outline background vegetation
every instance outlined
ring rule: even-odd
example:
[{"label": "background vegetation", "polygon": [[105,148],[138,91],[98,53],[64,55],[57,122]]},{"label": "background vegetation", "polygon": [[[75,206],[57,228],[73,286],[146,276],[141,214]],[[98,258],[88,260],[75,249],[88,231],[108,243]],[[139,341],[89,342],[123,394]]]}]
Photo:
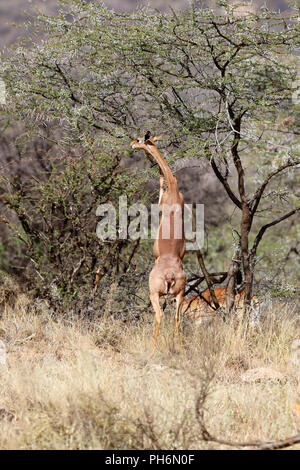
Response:
[{"label": "background vegetation", "polygon": [[[106,2],[115,12],[98,2],[69,0],[42,5],[42,12],[28,17],[20,33],[24,38],[3,52],[0,68],[0,76],[7,86],[7,103],[1,106],[0,166],[0,336],[8,347],[8,369],[1,372],[0,419],[5,424],[0,434],[1,448],[190,448],[222,446],[205,442],[198,406],[204,387],[208,421],[215,436],[226,434],[229,440],[278,439],[295,433],[299,422],[291,407],[299,398],[297,367],[291,361],[291,345],[299,336],[300,218],[299,220],[299,6],[287,4],[283,12],[223,1],[168,11],[162,2],[156,2],[159,10],[146,7],[137,9]],[[166,134],[160,146],[178,180],[187,203],[205,203],[205,243],[200,253],[188,252],[183,263],[190,280],[189,289],[201,274],[199,259],[210,272],[226,272],[237,265],[242,268],[244,287],[260,296],[263,316],[261,330],[246,335],[243,323],[216,324],[197,331],[184,319],[185,356],[179,364],[170,328],[168,307],[157,359],[148,359],[153,314],[149,304],[148,275],[153,263],[152,240],[116,240],[101,242],[96,234],[98,204],[110,202],[118,209],[119,195],[127,195],[129,205],[135,202],[156,203],[158,198],[158,167],[128,147],[131,139],[148,131]],[[267,366],[279,374],[276,379],[245,382],[243,376],[246,371]],[[28,380],[19,366],[20,357],[31,374]],[[127,383],[129,374],[139,379]]]},{"label": "background vegetation", "polygon": [[[254,266],[258,274],[257,283],[273,278],[273,284],[266,282],[268,288],[286,292],[295,291],[299,274],[298,228],[299,192],[297,185],[299,178],[299,107],[297,99],[298,56],[297,8],[284,15],[264,9],[245,13],[225,2],[221,13],[208,9],[195,8],[167,14],[143,9],[127,14],[118,14],[97,3],[77,1],[61,3],[69,12],[52,17],[43,14],[29,19],[27,26],[32,33],[2,62],[1,73],[7,87],[7,104],[3,109],[3,143],[14,150],[19,159],[17,173],[15,160],[3,165],[2,196],[6,209],[2,221],[10,230],[3,244],[2,259],[7,271],[22,274],[24,281],[36,277],[35,286],[56,296],[76,298],[91,287],[97,268],[103,281],[122,272],[132,278],[131,266],[142,275],[147,267],[138,261],[149,257],[149,243],[129,243],[119,240],[110,244],[101,244],[95,235],[95,213],[98,203],[115,202],[120,194],[127,194],[130,201],[152,200],[158,170],[149,167],[142,156],[133,162],[129,147],[130,137],[149,129],[154,133],[163,129],[167,134],[164,151],[178,177],[187,202],[203,202],[206,208],[206,260],[209,271],[227,271],[239,245],[245,285],[250,296]],[[199,270],[195,256],[186,256],[186,269],[193,274]],[[44,37],[42,43],[30,47],[29,38],[34,44],[37,37]],[[15,137],[16,124],[20,130],[13,144],[11,136]],[[32,148],[33,142],[41,147],[38,153]]]}]

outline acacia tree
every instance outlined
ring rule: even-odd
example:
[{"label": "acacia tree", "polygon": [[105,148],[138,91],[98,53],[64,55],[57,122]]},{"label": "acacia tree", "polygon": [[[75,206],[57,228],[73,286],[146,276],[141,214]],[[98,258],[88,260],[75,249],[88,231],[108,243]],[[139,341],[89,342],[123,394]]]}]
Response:
[{"label": "acacia tree", "polygon": [[[297,48],[299,44],[299,12],[295,7],[283,15],[264,8],[252,13],[242,14],[226,1],[219,2],[223,13],[217,13],[208,8],[196,6],[184,11],[161,13],[144,8],[128,14],[118,14],[97,3],[87,3],[82,0],[69,0],[61,2],[65,9],[57,16],[51,17],[41,14],[29,21],[28,26],[34,30],[32,46],[19,45],[2,64],[0,72],[6,82],[9,94],[7,114],[24,122],[29,132],[45,136],[45,128],[60,127],[61,135],[59,145],[80,145],[87,148],[101,145],[119,149],[128,147],[129,138],[141,129],[163,130],[168,134],[174,159],[184,159],[190,156],[207,161],[238,213],[234,227],[239,247],[228,270],[231,277],[229,296],[232,300],[237,268],[241,261],[247,302],[250,302],[255,264],[260,242],[268,229],[299,213],[299,190],[295,186],[298,176],[295,170],[299,169],[299,108],[296,91],[298,67]],[[198,253],[209,287],[213,288],[202,255]]]}]

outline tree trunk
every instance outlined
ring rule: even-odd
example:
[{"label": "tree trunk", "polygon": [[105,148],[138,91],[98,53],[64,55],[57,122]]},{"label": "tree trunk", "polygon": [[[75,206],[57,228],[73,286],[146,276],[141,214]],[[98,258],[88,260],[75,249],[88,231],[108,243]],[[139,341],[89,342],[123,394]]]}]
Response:
[{"label": "tree trunk", "polygon": [[245,308],[250,305],[252,294],[253,276],[253,272],[250,260],[249,245],[249,234],[251,229],[252,221],[252,214],[248,205],[246,202],[243,202],[242,210],[241,233],[241,253],[243,270],[244,274],[245,296]]},{"label": "tree trunk", "polygon": [[240,249],[240,245],[237,250],[236,250],[232,259],[232,262],[230,266],[228,271],[226,291],[226,313],[229,314],[232,310],[234,306],[235,302],[236,291],[237,281],[237,275],[240,269],[240,262],[241,264],[240,255],[241,257]]}]

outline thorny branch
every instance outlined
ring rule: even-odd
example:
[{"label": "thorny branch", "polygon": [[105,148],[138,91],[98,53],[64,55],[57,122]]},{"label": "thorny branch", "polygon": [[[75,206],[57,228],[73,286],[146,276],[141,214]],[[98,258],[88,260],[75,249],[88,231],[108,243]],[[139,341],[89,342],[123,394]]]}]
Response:
[{"label": "thorny branch", "polygon": [[258,440],[254,441],[237,442],[219,438],[211,434],[205,422],[205,406],[209,393],[210,384],[213,378],[213,373],[208,371],[207,377],[204,378],[201,383],[200,390],[196,398],[195,407],[195,413],[196,419],[200,427],[201,437],[203,441],[215,443],[232,447],[251,447],[257,450],[277,450],[287,448],[299,443],[300,443],[300,432],[298,434],[281,440],[265,441]]},{"label": "thorny branch", "polygon": [[259,244],[261,241],[266,230],[270,227],[276,225],[284,220],[285,220],[299,211],[300,211],[300,207],[299,207],[295,209],[278,218],[271,222],[263,226],[259,231],[256,237],[251,250],[251,257],[253,258],[256,254],[257,249]]}]

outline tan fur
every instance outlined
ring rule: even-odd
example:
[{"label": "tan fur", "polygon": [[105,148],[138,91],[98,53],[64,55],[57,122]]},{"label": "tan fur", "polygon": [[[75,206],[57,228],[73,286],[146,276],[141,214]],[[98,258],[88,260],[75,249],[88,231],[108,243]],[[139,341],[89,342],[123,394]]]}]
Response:
[{"label": "tan fur", "polygon": [[[162,316],[162,312],[159,300],[162,295],[169,293],[173,295],[176,299],[176,327],[179,345],[181,344],[180,335],[180,312],[185,290],[186,279],[182,264],[182,260],[185,253],[184,220],[184,200],[183,195],[179,192],[176,178],[172,173],[167,163],[158,149],[154,142],[158,140],[158,136],[146,140],[140,139],[132,141],[131,145],[133,149],[142,149],[151,155],[157,162],[160,168],[164,178],[160,177],[160,187],[159,206],[162,212],[162,215],[157,237],[154,243],[153,252],[156,259],[155,264],[149,276],[149,282],[150,298],[155,314],[156,323],[154,337],[154,349],[155,351],[157,338]],[[163,237],[163,228],[169,228],[169,233],[167,237]],[[163,187],[165,181],[167,187],[165,192]],[[180,237],[177,236],[180,231],[181,233]]]},{"label": "tan fur", "polygon": [[[182,303],[181,315],[187,315],[194,320],[196,324],[200,325],[204,324],[209,323],[215,318],[221,318],[209,304],[213,305],[210,293],[207,288],[205,291],[201,293],[202,298],[198,295],[193,296],[185,299]],[[237,314],[239,315],[243,314],[245,292],[243,291],[235,295],[235,309]],[[214,290],[220,307],[226,308],[226,287],[214,288]],[[251,300],[251,306],[256,309],[259,308],[259,301],[257,297],[253,296]],[[203,300],[203,297],[207,301]]]}]

